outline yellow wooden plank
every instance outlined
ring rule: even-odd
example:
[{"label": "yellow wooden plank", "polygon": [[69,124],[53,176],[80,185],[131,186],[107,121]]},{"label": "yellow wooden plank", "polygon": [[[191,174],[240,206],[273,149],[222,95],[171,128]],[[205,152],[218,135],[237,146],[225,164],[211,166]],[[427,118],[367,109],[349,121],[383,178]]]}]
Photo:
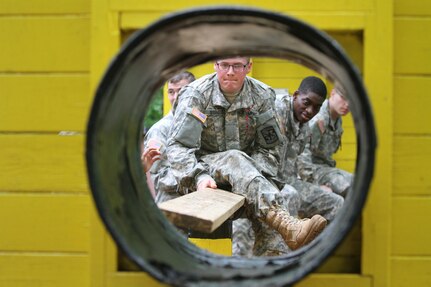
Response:
[{"label": "yellow wooden plank", "polygon": [[396,136],[394,143],[394,162],[393,166],[394,182],[393,193],[397,195],[431,195],[431,178],[429,168],[429,164],[431,161],[431,138],[428,136],[415,137],[409,136]]},{"label": "yellow wooden plank", "polygon": [[[94,92],[106,70],[111,59],[120,48],[121,38],[121,33],[118,26],[119,21],[117,13],[114,13],[109,10],[109,0],[102,0],[100,1],[91,1],[91,47],[90,45],[91,66],[90,91]],[[107,259],[110,251],[115,252],[113,247],[109,250],[108,237],[106,228],[101,221],[100,217],[95,208],[92,208],[90,212],[91,233],[90,250],[90,273],[91,287],[105,287],[109,285],[108,272],[115,269],[117,266]]]},{"label": "yellow wooden plank", "polygon": [[431,277],[430,273],[431,267],[431,257],[393,257],[391,261],[391,277],[392,287],[402,287],[406,286],[425,287],[431,285]]},{"label": "yellow wooden plank", "polygon": [[250,7],[257,7],[264,8],[276,11],[315,11],[319,12],[326,11],[365,11],[373,9],[373,0],[357,1],[352,1],[334,0],[323,3],[317,0],[289,1],[267,0],[257,0],[253,1],[245,0],[229,0],[221,2],[214,0],[189,0],[179,1],[169,0],[160,2],[133,0],[113,0],[111,3],[111,9],[118,10],[147,10],[151,11],[155,10],[170,11],[201,6],[221,4],[227,5],[231,4],[240,5],[247,5]]},{"label": "yellow wooden plank", "polygon": [[0,218],[5,219],[9,218],[12,220],[2,220],[1,227],[0,246],[0,250],[7,250],[14,251],[19,250],[30,251],[34,250],[41,251],[84,252],[88,252],[89,246],[89,206],[91,203],[88,195],[79,195],[27,194],[0,193]]},{"label": "yellow wooden plank", "polygon": [[0,34],[0,71],[14,72],[35,71],[88,71],[90,58],[90,22],[88,16],[62,17],[41,17],[12,17],[0,18],[0,27],[2,27]]},{"label": "yellow wooden plank", "polygon": [[336,40],[338,43],[347,54],[350,59],[359,71],[363,71],[363,37],[362,32],[358,31],[328,31],[329,36]]},{"label": "yellow wooden plank", "polygon": [[194,238],[190,238],[189,241],[193,243],[197,246],[210,252],[221,255],[227,256],[231,256],[232,254],[232,243],[230,238],[220,239],[206,239]]},{"label": "yellow wooden plank", "polygon": [[334,159],[352,160],[356,160],[356,144],[347,142],[347,140],[343,140],[340,148],[334,155]]},{"label": "yellow wooden plank", "polygon": [[65,0],[61,1],[51,0],[38,0],[26,1],[6,0],[2,0],[0,3],[0,14],[55,14],[64,13],[62,14],[89,13],[90,11],[90,1],[84,0]]},{"label": "yellow wooden plank", "polygon": [[431,98],[427,96],[431,88],[431,77],[417,76],[396,76],[394,83],[394,132],[398,134],[400,133],[411,134],[431,134],[431,114],[426,108],[431,105]]},{"label": "yellow wooden plank", "polygon": [[393,199],[392,222],[392,255],[406,255],[431,256],[431,247],[429,243],[431,242],[431,234],[428,230],[431,206],[431,198],[417,197],[396,197]]},{"label": "yellow wooden plank", "polygon": [[9,287],[29,287],[33,286],[54,287],[85,287],[90,286],[88,273],[89,275],[88,254],[41,253],[7,253],[0,253],[0,286]]},{"label": "yellow wooden plank", "polygon": [[88,192],[86,169],[84,159],[84,137],[81,135],[69,136],[25,134],[21,135],[15,134],[2,134],[0,137],[0,156],[2,163],[0,166],[0,191],[37,191],[50,192],[54,191],[59,192]]},{"label": "yellow wooden plank", "polygon": [[169,286],[161,283],[149,275],[143,272],[117,272],[109,274],[108,283],[106,287],[121,287],[125,286],[130,287],[141,287],[145,286],[150,287],[156,287]]},{"label": "yellow wooden plank", "polygon": [[28,75],[4,74],[0,76],[0,85],[2,88],[0,111],[0,131],[59,131],[63,130],[74,131],[84,131],[86,128],[88,116],[92,99],[92,95],[90,95],[89,74],[76,75],[72,74],[68,75],[62,74],[36,75],[32,74]]},{"label": "yellow wooden plank", "polygon": [[336,164],[338,169],[339,168],[345,170],[349,172],[354,173],[356,165],[356,161],[350,160],[346,160],[334,158],[336,159]]},{"label": "yellow wooden plank", "polygon": [[394,22],[394,57],[395,73],[402,74],[431,74],[431,53],[429,52],[431,49],[431,37],[424,36],[424,31],[431,31],[431,18],[396,18]]},{"label": "yellow wooden plank", "polygon": [[426,16],[424,15],[430,16],[431,14],[431,2],[429,1],[418,0],[414,1],[408,0],[394,0],[394,11],[395,15],[400,16]]},{"label": "yellow wooden plank", "polygon": [[135,29],[144,28],[156,21],[166,14],[166,12],[160,11],[146,11],[144,12],[125,12],[120,14],[120,25],[121,29]]},{"label": "yellow wooden plank", "polygon": [[353,274],[312,274],[307,276],[304,280],[294,285],[296,287],[347,287],[345,286],[354,287],[369,287],[374,286],[372,278],[370,277]]},{"label": "yellow wooden plank", "polygon": [[[264,80],[268,78],[282,79],[285,78],[303,78],[312,75],[319,76],[319,74],[301,65],[285,60],[274,58],[264,58],[255,57],[253,60],[253,77]],[[291,87],[296,89],[298,87]]]},{"label": "yellow wooden plank", "polygon": [[[356,31],[362,30],[364,28],[366,20],[366,15],[364,11],[345,11],[339,12],[318,10],[320,11],[309,11],[309,9],[301,11],[295,11],[291,9],[285,10],[280,10],[275,5],[270,7],[261,7],[291,16],[318,28],[326,30],[333,30]],[[157,21],[161,18],[179,11],[176,9],[172,10],[160,9],[137,11],[131,11],[127,9],[126,11],[121,10],[120,25],[122,29],[139,29],[148,26],[148,25]]]},{"label": "yellow wooden plank", "polygon": [[363,215],[363,220],[361,273],[373,277],[373,286],[391,286],[389,269],[390,243],[391,201],[392,177],[392,158],[393,120],[387,113],[393,109],[392,95],[393,91],[393,62],[395,58],[393,52],[394,47],[393,34],[393,1],[374,1],[375,8],[367,20],[367,24],[364,30],[364,81],[370,96],[370,100],[373,110],[376,130],[379,142],[377,147],[374,174]]}]

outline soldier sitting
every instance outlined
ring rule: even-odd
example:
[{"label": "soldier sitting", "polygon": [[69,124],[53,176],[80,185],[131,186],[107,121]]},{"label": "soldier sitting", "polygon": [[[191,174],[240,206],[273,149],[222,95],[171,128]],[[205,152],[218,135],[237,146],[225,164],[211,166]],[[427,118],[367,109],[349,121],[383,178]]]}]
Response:
[{"label": "soldier sitting", "polygon": [[259,81],[246,76],[252,66],[251,58],[243,57],[222,58],[214,62],[215,73],[202,77],[181,90],[168,143],[167,153],[173,174],[176,177],[180,193],[187,193],[207,187],[216,189],[218,185],[231,187],[232,192],[242,195],[246,198],[245,208],[248,218],[253,221],[261,221],[280,234],[290,249],[296,249],[312,241],[326,227],[326,221],[321,215],[316,215],[309,219],[300,220],[290,215],[284,200],[279,191],[268,178],[276,176],[279,163],[279,159],[276,148],[280,143],[281,137],[274,110],[275,91]]},{"label": "soldier sitting", "polygon": [[349,106],[340,87],[335,87],[331,92],[330,98],[324,102],[320,111],[309,123],[311,131],[311,142],[307,146],[298,163],[299,173],[302,179],[315,184],[329,187],[335,193],[345,197],[352,183],[353,175],[346,171],[336,168],[336,162],[332,157],[335,152],[341,147],[341,137],[343,133],[342,122],[342,116],[349,114]]}]

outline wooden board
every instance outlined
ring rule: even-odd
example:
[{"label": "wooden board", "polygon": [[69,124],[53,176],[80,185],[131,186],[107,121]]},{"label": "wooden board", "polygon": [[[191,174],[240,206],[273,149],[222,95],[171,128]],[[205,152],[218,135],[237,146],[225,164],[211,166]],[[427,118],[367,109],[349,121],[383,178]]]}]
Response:
[{"label": "wooden board", "polygon": [[213,189],[207,188],[202,190],[190,193],[186,195],[159,204],[159,208],[163,211],[169,220],[175,225],[180,227],[189,228],[196,231],[211,233],[218,227],[243,205],[245,201],[244,197],[233,193],[218,189]]}]

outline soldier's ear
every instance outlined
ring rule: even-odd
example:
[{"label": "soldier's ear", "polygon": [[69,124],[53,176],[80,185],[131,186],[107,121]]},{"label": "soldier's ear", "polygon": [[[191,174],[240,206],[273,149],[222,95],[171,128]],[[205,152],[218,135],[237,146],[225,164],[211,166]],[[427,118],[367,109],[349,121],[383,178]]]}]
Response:
[{"label": "soldier's ear", "polygon": [[254,62],[250,61],[247,66],[246,71],[247,74],[250,73],[253,63]]}]

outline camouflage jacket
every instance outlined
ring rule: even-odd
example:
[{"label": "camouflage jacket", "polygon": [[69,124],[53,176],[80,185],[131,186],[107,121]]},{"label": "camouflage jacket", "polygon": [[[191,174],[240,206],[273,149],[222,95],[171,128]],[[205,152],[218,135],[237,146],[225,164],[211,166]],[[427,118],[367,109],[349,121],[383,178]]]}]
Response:
[{"label": "camouflage jacket", "polygon": [[161,159],[155,162],[152,166],[150,170],[151,177],[154,183],[156,193],[160,191],[175,192],[177,185],[176,179],[174,178],[170,169],[170,165],[166,155],[166,149],[167,143],[169,136],[170,129],[172,125],[174,117],[173,117],[172,111],[165,116],[151,127],[146,134],[144,140],[144,146],[146,147],[150,139],[155,139],[162,144],[161,150]]},{"label": "camouflage jacket", "polygon": [[293,98],[287,94],[277,95],[275,104],[278,121],[280,124],[280,129],[284,140],[282,144],[278,147],[281,159],[280,167],[278,173],[277,182],[284,184],[289,182],[289,179],[293,178],[297,178],[298,174],[296,164],[298,156],[304,151],[306,145],[310,140],[310,131],[307,124],[301,124],[294,119],[293,104]]},{"label": "camouflage jacket", "polygon": [[298,165],[302,179],[308,180],[308,178],[313,171],[313,165],[317,164],[322,165],[326,165],[331,167],[335,167],[336,163],[332,156],[339,148],[341,144],[341,137],[343,133],[342,122],[342,118],[340,117],[334,121],[330,118],[329,102],[327,99],[323,104],[318,114],[310,120],[309,124],[311,131],[311,141],[309,145],[308,144],[305,151],[301,156]]},{"label": "camouflage jacket", "polygon": [[240,150],[248,154],[258,163],[262,173],[273,176],[277,173],[278,159],[275,148],[281,138],[279,128],[276,122],[274,107],[275,91],[268,86],[250,77],[246,77],[243,87],[233,103],[229,104],[220,90],[217,76],[214,72],[195,81],[181,90],[175,110],[173,125],[167,151],[173,173],[180,185],[180,192],[184,193],[195,188],[200,177],[209,175],[208,167],[204,166],[198,159],[203,156],[232,149]]}]

